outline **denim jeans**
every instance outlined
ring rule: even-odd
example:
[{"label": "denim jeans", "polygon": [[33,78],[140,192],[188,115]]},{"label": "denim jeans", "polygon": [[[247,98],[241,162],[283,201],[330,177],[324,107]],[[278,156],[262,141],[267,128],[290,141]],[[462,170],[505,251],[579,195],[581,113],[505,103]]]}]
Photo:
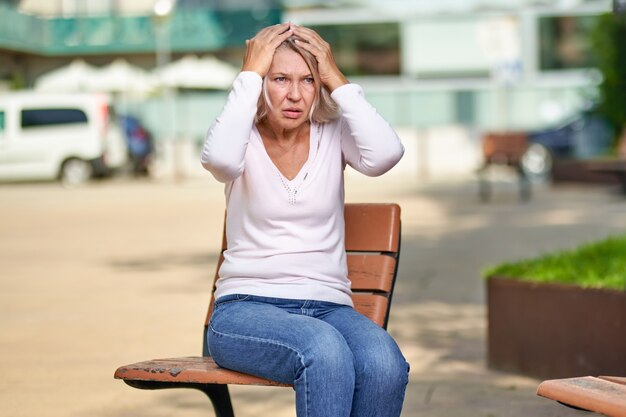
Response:
[{"label": "denim jeans", "polygon": [[217,299],[207,334],[209,351],[216,363],[222,367],[295,385],[297,417],[398,417],[401,411],[408,375],[409,366],[392,337],[383,329],[349,306],[312,300],[295,300],[244,295],[228,295]]}]

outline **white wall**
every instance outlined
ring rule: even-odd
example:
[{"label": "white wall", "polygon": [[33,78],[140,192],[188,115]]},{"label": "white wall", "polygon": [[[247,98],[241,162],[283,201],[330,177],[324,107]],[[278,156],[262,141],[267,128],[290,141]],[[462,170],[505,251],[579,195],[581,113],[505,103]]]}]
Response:
[{"label": "white wall", "polygon": [[490,67],[481,49],[477,35],[479,22],[478,18],[458,19],[447,19],[443,18],[438,20],[416,20],[402,24],[402,72],[407,75],[418,76],[440,76],[444,74],[460,74],[477,73],[488,74]]}]

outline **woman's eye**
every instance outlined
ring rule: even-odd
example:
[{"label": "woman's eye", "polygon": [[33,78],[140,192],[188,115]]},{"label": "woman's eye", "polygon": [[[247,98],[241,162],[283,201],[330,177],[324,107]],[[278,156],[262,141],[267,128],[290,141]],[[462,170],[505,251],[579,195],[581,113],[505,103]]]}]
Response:
[{"label": "woman's eye", "polygon": [[308,77],[304,79],[304,82],[307,84],[313,84],[314,82],[314,78],[312,77]]},{"label": "woman's eye", "polygon": [[276,77],[275,80],[277,82],[283,82],[287,79],[284,77]]}]

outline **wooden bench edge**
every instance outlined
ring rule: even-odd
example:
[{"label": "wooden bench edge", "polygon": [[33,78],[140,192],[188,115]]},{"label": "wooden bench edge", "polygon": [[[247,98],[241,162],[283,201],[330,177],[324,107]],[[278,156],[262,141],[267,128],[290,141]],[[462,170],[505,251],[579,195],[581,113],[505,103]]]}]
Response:
[{"label": "wooden bench edge", "polygon": [[561,379],[547,380],[540,383],[537,389],[537,395],[571,406],[582,409],[601,413],[611,417],[626,417],[626,386],[603,379],[589,376],[583,377]]},{"label": "wooden bench edge", "polygon": [[180,358],[171,358],[157,359],[135,363],[118,367],[114,374],[114,378],[126,381],[141,381],[171,383],[202,384],[260,385],[265,386],[275,386],[290,387],[290,385],[234,371],[219,367],[210,357],[182,357]]}]

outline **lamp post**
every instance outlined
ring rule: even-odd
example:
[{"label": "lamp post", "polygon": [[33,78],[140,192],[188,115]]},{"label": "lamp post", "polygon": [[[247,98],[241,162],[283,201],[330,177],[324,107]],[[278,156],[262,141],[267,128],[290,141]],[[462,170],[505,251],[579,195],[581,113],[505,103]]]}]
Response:
[{"label": "lamp post", "polygon": [[168,23],[171,14],[175,4],[175,0],[157,0],[154,4],[153,9],[156,39],[155,38],[156,54],[156,64],[158,69],[161,68],[171,60],[170,51]]},{"label": "lamp post", "polygon": [[[166,161],[172,161],[171,165],[174,173],[174,177],[178,179],[181,176],[178,161],[176,138],[176,114],[175,97],[173,89],[167,86],[162,86],[162,91],[160,107],[161,111],[159,127],[161,132],[165,132],[164,155]],[[168,64],[171,60],[170,29],[169,31],[170,18],[175,6],[176,0],[156,0],[153,6],[153,12],[155,32],[156,65],[157,73],[160,73],[163,67]]]}]

